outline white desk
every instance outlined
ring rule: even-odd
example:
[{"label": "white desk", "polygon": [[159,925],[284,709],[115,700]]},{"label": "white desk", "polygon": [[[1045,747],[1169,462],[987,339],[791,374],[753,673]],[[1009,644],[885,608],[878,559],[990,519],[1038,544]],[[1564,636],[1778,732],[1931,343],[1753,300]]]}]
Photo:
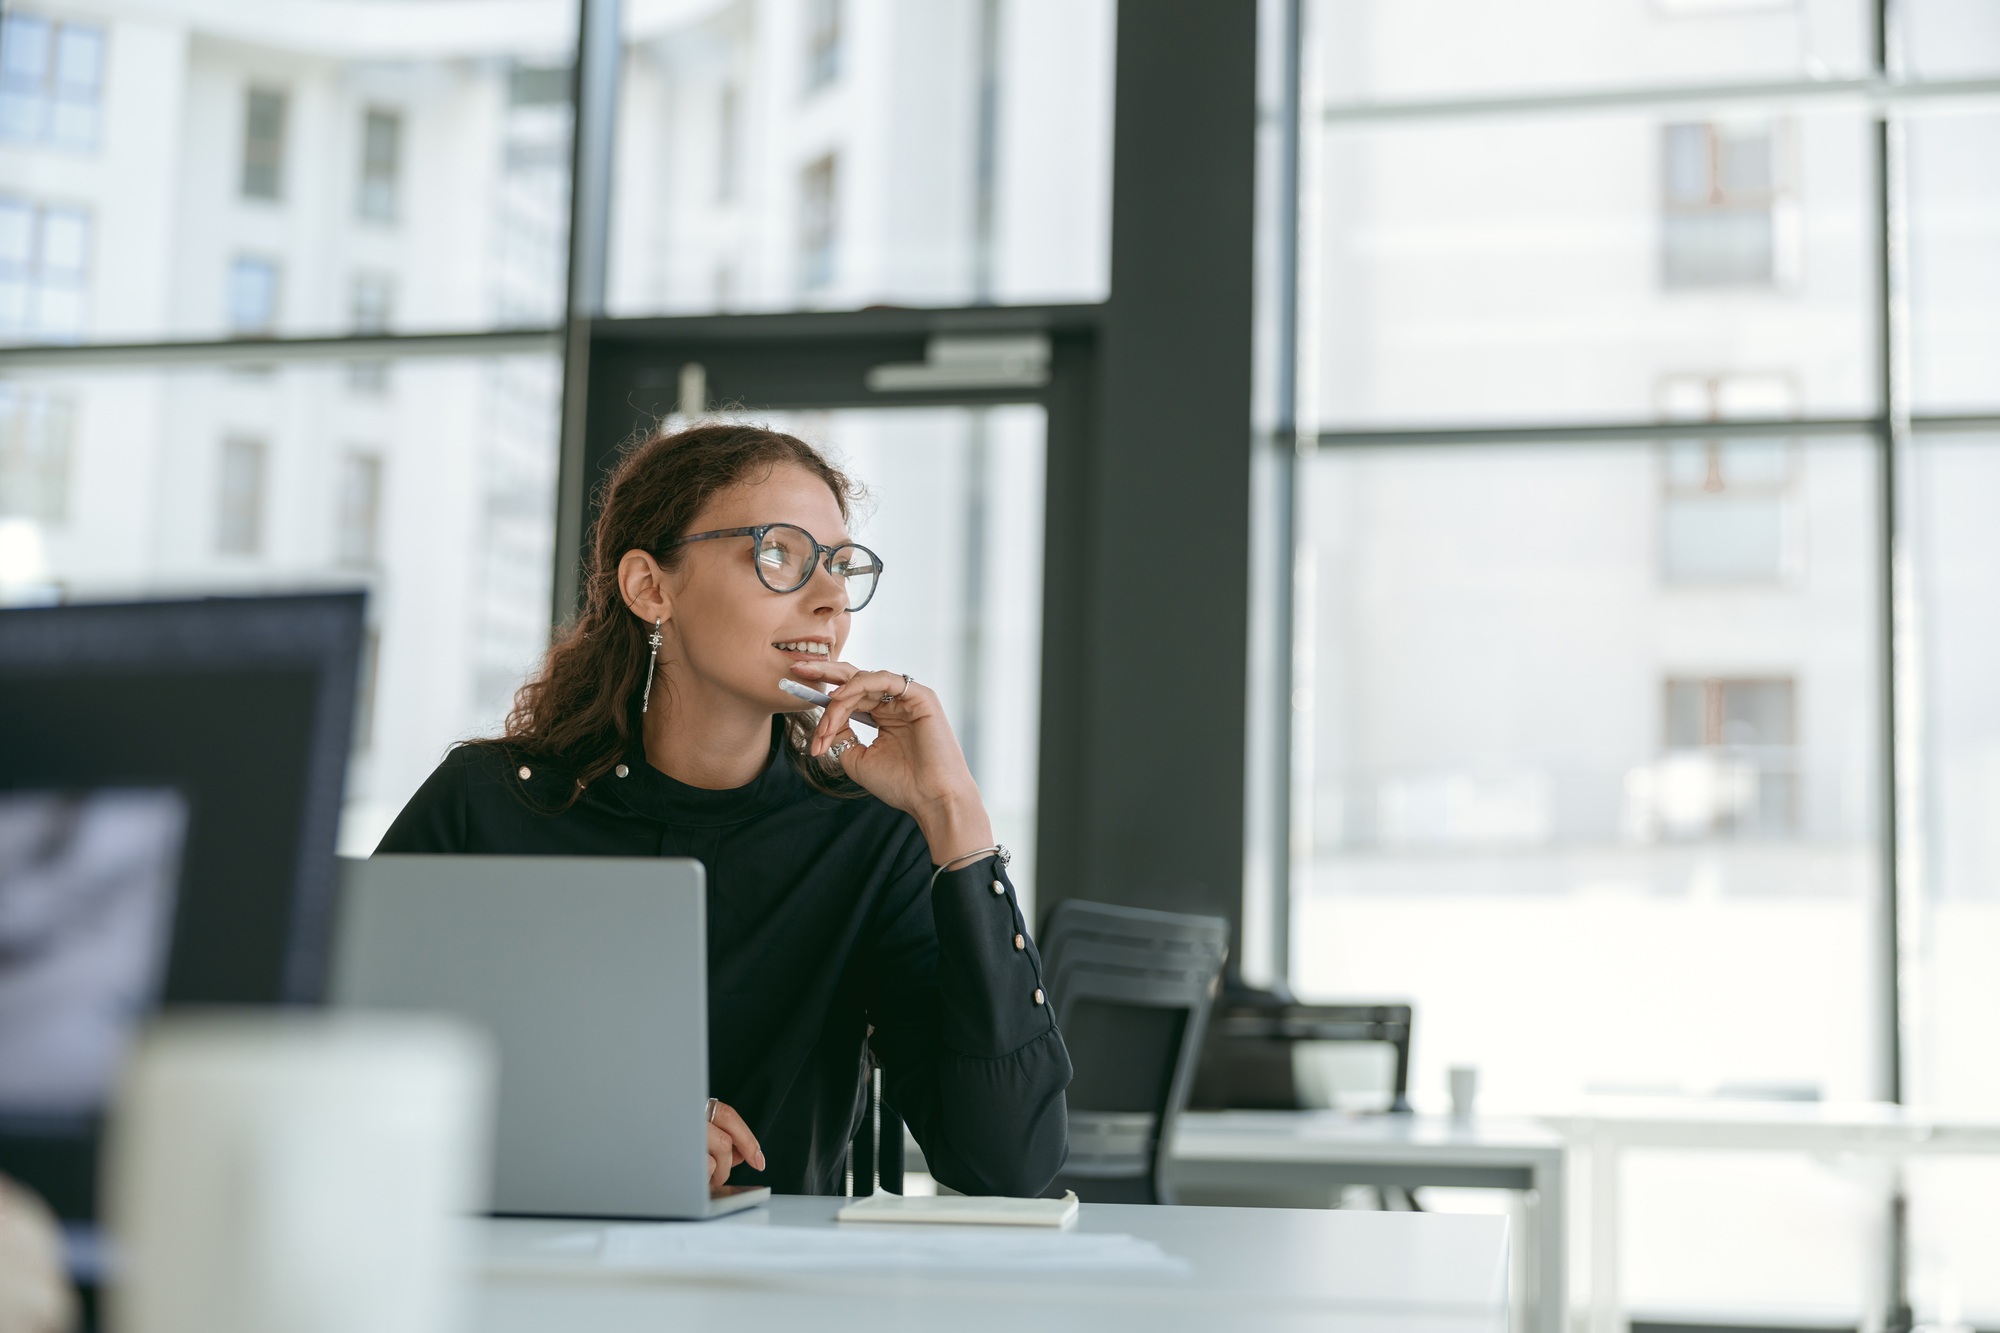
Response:
[{"label": "white desk", "polygon": [[1323,1201],[1340,1185],[1468,1187],[1528,1191],[1532,1225],[1530,1326],[1542,1333],[1562,1333],[1566,1316],[1566,1144],[1563,1136],[1537,1121],[1480,1118],[1464,1121],[1425,1115],[1351,1115],[1332,1111],[1186,1112],[1178,1118],[1170,1176],[1175,1187],[1257,1190],[1281,1199],[1317,1192]]},{"label": "white desk", "polygon": [[1589,1149],[1591,1216],[1590,1333],[1624,1333],[1626,1322],[1619,1291],[1620,1155],[1630,1148],[1800,1152],[1818,1154],[1862,1154],[1898,1160],[1925,1154],[2000,1154],[2000,1122],[1940,1116],[1887,1103],[1812,1103],[1621,1099],[1590,1103],[1578,1112],[1545,1120],[1568,1135],[1574,1147]]},{"label": "white desk", "polygon": [[[1224,1209],[1085,1204],[1076,1229],[1136,1236],[1188,1261],[1188,1271],[1174,1274],[957,1274],[923,1271],[741,1277],[612,1271],[593,1258],[537,1248],[550,1239],[594,1229],[588,1222],[502,1220],[482,1223],[483,1269],[467,1328],[478,1333],[651,1333],[664,1328],[829,1333],[900,1330],[959,1333],[1062,1333],[1131,1328],[1154,1333],[1205,1333],[1209,1330],[1337,1330],[1341,1333],[1507,1333],[1507,1241],[1504,1220],[1496,1217],[1274,1209]],[[828,1228],[841,1199],[780,1196],[769,1207],[712,1222],[663,1226]]]}]

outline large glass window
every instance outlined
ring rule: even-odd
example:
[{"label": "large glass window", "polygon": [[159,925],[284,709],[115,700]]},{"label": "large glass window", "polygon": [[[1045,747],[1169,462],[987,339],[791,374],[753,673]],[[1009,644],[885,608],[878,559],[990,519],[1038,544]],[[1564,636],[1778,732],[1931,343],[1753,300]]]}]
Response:
[{"label": "large glass window", "polygon": [[[1921,739],[1921,759],[1912,778],[1921,793],[1922,822],[1913,832],[1922,881],[1908,888],[1917,910],[1908,914],[1910,1084],[1914,1097],[1947,1111],[1987,1119],[2000,1113],[2000,1064],[1991,1057],[2000,1041],[2000,990],[1992,960],[2000,949],[2000,708],[2000,621],[2000,530],[1991,517],[2000,502],[2000,420],[1981,432],[1924,434],[1913,449],[1911,512],[1914,575],[1914,636],[1921,645],[1917,702],[1910,719]],[[1918,1231],[1913,1259],[1922,1290],[1945,1317],[1987,1323],[2000,1308],[2000,1273],[1990,1260],[1995,1236],[2000,1236],[2000,1164],[1976,1163],[1918,1169],[1912,1181]]]},{"label": "large glass window", "polygon": [[2000,12],[1984,0],[1900,0],[1898,5],[1906,61],[1911,70],[1925,77],[1989,76],[2000,71]]},{"label": "large glass window", "polygon": [[350,764],[340,847],[364,855],[453,741],[497,730],[519,682],[538,660],[549,632],[559,367],[552,353],[476,358],[406,358],[396,362],[389,394],[356,395],[341,362],[290,362],[259,368],[117,368],[12,372],[0,378],[0,521],[25,517],[37,575],[71,598],[357,586],[367,589],[372,642],[365,744]]},{"label": "large glass window", "polygon": [[2000,109],[1987,108],[1911,117],[1906,126],[1910,234],[1911,370],[1913,402],[1918,411],[1944,414],[2000,411],[2000,321],[1990,318],[2000,305],[2000,192]]},{"label": "large glass window", "polygon": [[1318,266],[1323,274],[1317,392],[1320,422],[1329,427],[1630,421],[1684,417],[1687,383],[1720,379],[1790,385],[1787,402],[1722,394],[1713,415],[1865,415],[1875,410],[1868,130],[1859,114],[1762,112],[1694,120],[1672,111],[1595,110],[1559,115],[1330,124],[1322,139]]},{"label": "large glass window", "polygon": [[[1492,1104],[1541,1110],[1604,1094],[1865,1099],[1874,1094],[1872,957],[1879,906],[1875,456],[1865,441],[1815,440],[1758,447],[1787,461],[1742,467],[1754,479],[1782,473],[1800,539],[1787,577],[1740,577],[1769,554],[1768,530],[1745,539],[1736,520],[1689,525],[1686,505],[1728,505],[1728,492],[1684,499],[1674,477],[1727,469],[1730,448],[1650,443],[1324,449],[1307,472],[1304,534],[1313,572],[1301,622],[1311,654],[1305,710],[1310,821],[1293,890],[1292,982],[1312,998],[1414,999],[1419,1019],[1411,1082],[1420,1103],[1441,1094],[1449,1065],[1474,1064]],[[1667,1217],[1695,1226],[1717,1181],[1768,1225],[1824,1229],[1829,1224],[1789,1164],[1732,1174],[1728,1162],[1630,1175],[1631,1209],[1660,1228],[1634,1275],[1633,1298],[1682,1310],[1744,1290],[1805,1305],[1846,1281],[1832,1257],[1866,1249],[1857,1229],[1819,1261],[1758,1250],[1732,1270],[1703,1248],[1670,1243]],[[1677,535],[1692,549],[1720,548],[1724,568],[1663,565]]]},{"label": "large glass window", "polygon": [[[1843,0],[1539,0],[1501,7],[1460,0],[1327,0],[1309,6],[1301,220],[1300,415],[1311,441],[1297,471],[1289,981],[1306,998],[1414,1001],[1416,1104],[1441,1103],[1448,1065],[1477,1065],[1491,1105],[1537,1111],[1602,1096],[1867,1101],[1890,1086],[1884,1032],[1900,1032],[1905,1099],[1986,1116],[2000,1107],[1991,1065],[1988,810],[1991,546],[2000,424],[1995,93],[1968,81],[1950,102],[1923,97],[1925,78],[1988,79],[2000,66],[1992,6],[1941,0],[1888,5],[1888,50],[1874,50],[1876,7]],[[1990,1263],[2000,1170],[1953,1163],[1892,1175],[1785,1155],[1634,1154],[1626,1178],[1626,1312],[1633,1319],[1826,1326],[1875,1316],[1891,1196],[1907,1193],[1912,1287],[1921,1321],[1980,1325],[2000,1309]],[[1898,851],[1892,877],[1883,852],[1893,773]],[[1914,411],[1914,446],[1890,429],[1891,407]],[[1870,102],[1828,86],[1879,79]],[[1885,752],[1891,696],[1899,745]]]},{"label": "large glass window", "polygon": [[1108,290],[1113,0],[804,0],[783,4],[734,1],[695,7],[626,6],[626,57],[617,149],[608,301],[613,314],[1101,300]]},{"label": "large glass window", "polygon": [[1327,52],[1321,75],[1329,95],[1344,102],[1458,98],[1479,95],[1851,77],[1865,72],[1869,61],[1867,6],[1855,0],[1518,0],[1496,5],[1473,0],[1345,0],[1324,6],[1318,17]]},{"label": "large glass window", "polygon": [[1877,899],[1872,454],[1861,443],[1817,442],[1801,452],[1799,497],[1813,541],[1792,584],[1688,586],[1663,579],[1652,541],[1664,519],[1655,446],[1372,449],[1323,453],[1310,470],[1308,541],[1315,560],[1311,692],[1312,851],[1295,894],[1294,979],[1307,992],[1421,996],[1425,1031],[1412,1084],[1441,1089],[1447,1064],[1477,1062],[1496,1099],[1546,1105],[1615,1089],[1702,1094],[1776,1084],[1849,1099],[1870,1095],[1867,952]]},{"label": "large glass window", "polygon": [[[92,218],[91,299],[57,325],[0,318],[0,339],[117,342],[222,338],[245,327],[223,294],[236,255],[259,255],[288,278],[268,335],[332,335],[348,331],[348,274],[359,268],[393,275],[399,294],[391,331],[458,331],[505,325],[549,326],[560,320],[567,251],[570,107],[567,72],[574,59],[577,0],[331,0],[319,6],[231,4],[174,8],[47,0],[7,17],[0,39],[0,194]],[[88,144],[88,153],[47,151]]]}]

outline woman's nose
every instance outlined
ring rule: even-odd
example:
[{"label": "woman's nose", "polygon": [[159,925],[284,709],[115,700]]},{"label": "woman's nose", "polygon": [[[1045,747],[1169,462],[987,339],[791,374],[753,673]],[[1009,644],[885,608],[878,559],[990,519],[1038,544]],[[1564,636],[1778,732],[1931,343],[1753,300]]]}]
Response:
[{"label": "woman's nose", "polygon": [[813,574],[807,585],[814,612],[837,614],[847,609],[847,591],[844,581],[835,576],[826,566],[826,562],[824,558],[815,562]]}]

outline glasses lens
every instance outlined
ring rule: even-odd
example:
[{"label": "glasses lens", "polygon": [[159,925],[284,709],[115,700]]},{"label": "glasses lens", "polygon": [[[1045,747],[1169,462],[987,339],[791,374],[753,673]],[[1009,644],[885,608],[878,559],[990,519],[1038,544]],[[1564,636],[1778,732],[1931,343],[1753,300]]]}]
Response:
[{"label": "glasses lens", "polygon": [[791,592],[802,586],[810,576],[815,549],[811,537],[801,529],[787,525],[776,525],[769,530],[758,545],[756,559],[759,576],[766,585],[776,592]]},{"label": "glasses lens", "polygon": [[860,610],[872,597],[881,573],[881,564],[878,557],[867,548],[856,545],[842,545],[830,555],[830,569],[845,585],[848,595],[848,609]]}]

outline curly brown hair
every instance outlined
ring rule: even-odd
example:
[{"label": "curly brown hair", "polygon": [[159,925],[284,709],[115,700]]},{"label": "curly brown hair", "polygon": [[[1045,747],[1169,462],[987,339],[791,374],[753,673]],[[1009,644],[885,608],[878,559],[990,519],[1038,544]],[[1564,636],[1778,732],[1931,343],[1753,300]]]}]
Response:
[{"label": "curly brown hair", "polygon": [[[598,491],[598,512],[580,612],[550,647],[538,673],[519,689],[501,736],[477,742],[560,762],[576,776],[570,800],[620,762],[639,733],[639,699],[645,683],[650,628],[628,610],[618,585],[618,565],[626,551],[652,552],[663,567],[674,568],[687,548],[673,545],[714,495],[735,485],[761,480],[782,464],[801,466],[824,480],[848,520],[860,489],[810,445],[791,435],[746,423],[706,422],[675,431],[659,430],[631,442]],[[852,795],[856,790],[834,760],[809,756],[807,748],[820,711],[815,709],[786,715],[785,746],[790,760],[812,785],[831,794]]]}]

